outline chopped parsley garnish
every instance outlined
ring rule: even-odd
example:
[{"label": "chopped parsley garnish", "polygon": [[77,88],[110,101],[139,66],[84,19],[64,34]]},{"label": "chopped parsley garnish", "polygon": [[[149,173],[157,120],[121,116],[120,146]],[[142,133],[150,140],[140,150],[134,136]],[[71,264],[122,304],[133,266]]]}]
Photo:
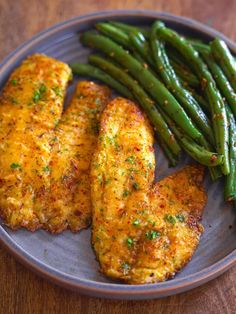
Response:
[{"label": "chopped parsley garnish", "polygon": [[43,95],[46,91],[46,86],[43,84],[41,84],[38,90],[35,90],[33,96],[33,101],[36,103],[38,103],[39,100],[42,99]]},{"label": "chopped parsley garnish", "polygon": [[39,89],[40,94],[41,93],[45,93],[46,91],[46,86],[43,84],[42,83]]},{"label": "chopped parsley garnish", "polygon": [[131,248],[132,247],[134,243],[133,239],[129,237],[130,238],[127,238],[126,242],[129,248]]},{"label": "chopped parsley garnish", "polygon": [[33,100],[36,104],[39,100],[40,98],[40,93],[37,89],[35,92],[34,90]]},{"label": "chopped parsley garnish", "polygon": [[134,182],[136,183],[133,183],[133,188],[136,190],[140,189],[139,188],[139,187],[138,183]]},{"label": "chopped parsley garnish", "polygon": [[122,270],[123,268],[124,274],[127,274],[130,269],[130,267],[129,263],[125,262],[124,261],[121,265]]},{"label": "chopped parsley garnish", "polygon": [[131,173],[140,173],[140,171],[134,168],[130,168],[127,170]]},{"label": "chopped parsley garnish", "polygon": [[150,230],[146,232],[145,235],[145,236],[148,240],[152,240],[156,238],[161,236],[161,233],[158,231]]},{"label": "chopped parsley garnish", "polygon": [[132,223],[132,225],[137,226],[141,225],[140,224],[140,220],[139,219],[135,219]]},{"label": "chopped parsley garnish", "polygon": [[51,89],[55,92],[56,96],[61,97],[62,97],[62,89],[58,86],[54,87]]},{"label": "chopped parsley garnish", "polygon": [[43,168],[44,173],[45,172],[49,172],[50,170],[49,166],[48,165],[44,167]]},{"label": "chopped parsley garnish", "polygon": [[176,222],[176,218],[174,216],[170,215],[165,215],[164,219],[166,220],[164,221],[171,223],[171,224],[175,224]]},{"label": "chopped parsley garnish", "polygon": [[128,190],[126,188],[123,193],[123,197],[126,197],[130,194]]},{"label": "chopped parsley garnish", "polygon": [[15,84],[16,86],[18,82],[17,79],[12,79],[11,82],[11,84],[15,86]]},{"label": "chopped parsley garnish", "polygon": [[13,163],[9,166],[13,169],[17,169],[22,167],[17,163]]},{"label": "chopped parsley garnish", "polygon": [[57,142],[58,141],[58,137],[54,137],[52,140],[54,141],[52,142]]},{"label": "chopped parsley garnish", "polygon": [[177,214],[176,217],[179,222],[184,222],[185,220],[185,218],[183,214]]},{"label": "chopped parsley garnish", "polygon": [[125,161],[128,162],[133,165],[134,163],[135,165],[135,160],[134,162],[135,157],[133,156],[128,157]]}]

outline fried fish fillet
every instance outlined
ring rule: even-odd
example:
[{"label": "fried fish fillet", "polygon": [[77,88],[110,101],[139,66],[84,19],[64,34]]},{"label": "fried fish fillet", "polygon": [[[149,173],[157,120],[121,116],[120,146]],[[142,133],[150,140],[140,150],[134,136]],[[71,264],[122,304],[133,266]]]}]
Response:
[{"label": "fried fish fillet", "polygon": [[41,204],[44,204],[44,212],[47,220],[43,227],[55,234],[67,228],[75,232],[88,226],[91,220],[90,174],[90,164],[94,149],[98,136],[98,127],[100,112],[108,102],[110,100],[111,92],[109,88],[88,81],[78,82],[76,91],[71,102],[64,112],[60,121],[55,131],[55,135],[50,164],[50,181],[51,179],[50,189],[47,196],[40,200]]},{"label": "fried fish fillet", "polygon": [[137,106],[128,100],[117,98],[107,106],[102,115],[98,146],[93,159],[91,169],[91,183],[93,210],[93,230],[92,241],[102,272],[110,277],[124,280],[126,282],[135,284],[150,283],[163,281],[171,277],[189,261],[198,244],[203,228],[199,222],[206,200],[206,195],[201,185],[203,177],[203,168],[199,166],[190,166],[173,175],[166,178],[153,186],[155,162],[153,148],[153,134],[147,119]]},{"label": "fried fish fillet", "polygon": [[[100,122],[100,130],[97,148],[95,151],[91,166],[91,195],[93,206],[93,245],[103,272],[111,276],[113,271],[120,268],[123,262],[131,252],[130,250],[125,250],[129,229],[133,227],[131,223],[129,226],[123,225],[124,218],[127,214],[127,203],[131,195],[138,190],[146,190],[151,188],[154,180],[155,158],[153,150],[154,138],[153,131],[148,120],[137,106],[129,100],[121,98],[117,98],[109,103],[102,114]],[[138,236],[141,230],[134,229]],[[125,232],[125,239],[122,238]]]},{"label": "fried fish fillet", "polygon": [[[204,170],[202,166],[186,166],[181,170],[174,174],[165,178],[154,185],[153,189],[148,193],[148,202],[145,204],[146,196],[144,191],[140,191],[131,197],[127,206],[127,216],[124,220],[124,223],[127,227],[131,221],[128,217],[140,221],[140,227],[142,232],[138,238],[134,235],[136,230],[130,230],[129,237],[133,238],[134,242],[129,256],[133,257],[124,260],[121,269],[118,271],[122,278],[129,283],[135,284],[139,284],[160,282],[173,277],[175,273],[182,269],[190,260],[199,243],[200,237],[204,229],[200,221],[207,198],[206,194],[201,185],[203,178]],[[142,211],[145,205],[148,211],[141,215],[136,213]],[[139,228],[139,226],[134,226],[135,228]],[[136,201],[139,197],[140,201]]]},{"label": "fried fish fillet", "polygon": [[35,204],[37,194],[44,194],[49,187],[50,183],[50,176],[49,165],[51,146],[51,141],[53,137],[54,128],[61,116],[63,105],[63,99],[68,82],[71,77],[71,69],[64,63],[40,54],[36,54],[27,58],[11,75],[4,89],[0,99],[0,134],[1,138],[0,145],[0,214],[3,219],[5,224],[14,229],[21,227],[25,227],[32,231],[40,227],[43,222],[43,214],[40,207]]}]

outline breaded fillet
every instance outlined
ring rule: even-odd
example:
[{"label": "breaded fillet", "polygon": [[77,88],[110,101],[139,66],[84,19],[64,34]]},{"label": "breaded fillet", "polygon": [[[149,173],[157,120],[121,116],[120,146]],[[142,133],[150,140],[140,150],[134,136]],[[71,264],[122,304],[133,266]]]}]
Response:
[{"label": "breaded fillet", "polygon": [[118,97],[110,103],[104,111],[101,118],[101,126],[98,145],[91,165],[91,183],[93,210],[93,230],[92,241],[102,272],[110,277],[124,280],[129,283],[139,284],[163,281],[171,277],[189,261],[198,244],[203,228],[199,222],[206,200],[206,195],[201,186],[203,175],[203,168],[199,166],[189,166],[177,173],[164,179],[153,186],[155,162],[153,147],[154,140],[152,131],[146,117],[134,103]]},{"label": "breaded fillet", "polygon": [[96,84],[92,82],[83,81],[78,83],[76,91],[71,102],[64,112],[60,121],[55,131],[55,136],[53,139],[53,146],[50,164],[50,179],[51,181],[50,190],[46,198],[39,201],[45,206],[44,211],[47,220],[43,227],[55,234],[67,228],[75,232],[88,226],[91,220],[90,174],[90,164],[91,160],[98,136],[98,127],[100,112],[108,102],[110,100],[111,92],[107,87]]},{"label": "breaded fillet", "polygon": [[[123,220],[127,213],[127,203],[131,195],[138,190],[146,190],[152,187],[154,179],[155,159],[153,147],[154,141],[153,131],[148,120],[137,106],[132,102],[123,98],[117,98],[109,103],[102,114],[100,124],[100,130],[97,149],[94,154],[91,166],[91,195],[93,206],[93,244],[103,272],[112,276],[112,270],[119,269],[121,264],[126,258],[130,251],[124,250],[129,230],[132,226],[123,226]],[[138,237],[139,235],[139,229],[134,229]],[[125,239],[121,238],[125,230]]]},{"label": "breaded fillet", "polygon": [[[202,187],[204,168],[199,166],[187,166],[176,173],[165,178],[154,185],[148,196],[148,203],[145,204],[146,195],[141,195],[145,192],[138,192],[139,196],[134,194],[129,200],[127,207],[128,213],[127,218],[123,221],[126,226],[131,222],[128,216],[140,221],[140,226],[132,226],[136,229],[129,233],[131,238],[137,228],[142,229],[142,233],[131,249],[130,255],[135,255],[135,259],[122,261],[131,267],[127,272],[123,267],[120,273],[123,273],[122,278],[129,283],[136,284],[160,282],[173,277],[175,273],[182,269],[190,260],[199,243],[200,237],[203,231],[203,226],[199,223],[207,200],[206,194]],[[148,211],[141,215],[136,213],[142,210],[145,205]],[[143,202],[137,201],[137,198],[143,199]]]},{"label": "breaded fillet", "polygon": [[25,227],[30,230],[35,230],[41,226],[45,218],[41,211],[41,207],[35,204],[37,194],[43,195],[50,185],[49,170],[50,151],[54,128],[61,116],[63,105],[63,100],[67,84],[71,76],[71,71],[68,65],[56,60],[43,55],[36,54],[27,58],[11,75],[4,89],[0,99],[0,133],[1,137],[0,146],[0,214],[3,219],[5,224],[14,229],[21,227]]}]

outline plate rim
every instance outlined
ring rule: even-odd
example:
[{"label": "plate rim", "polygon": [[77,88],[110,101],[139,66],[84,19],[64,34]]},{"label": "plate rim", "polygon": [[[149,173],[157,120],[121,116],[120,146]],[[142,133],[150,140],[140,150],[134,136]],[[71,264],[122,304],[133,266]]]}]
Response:
[{"label": "plate rim", "polygon": [[[48,280],[61,286],[92,296],[121,299],[146,299],[157,298],[179,293],[192,289],[215,278],[236,264],[236,249],[222,259],[198,272],[190,275],[161,283],[138,285],[132,285],[112,283],[101,283],[90,280],[82,279],[72,275],[65,273],[38,260],[26,251],[18,244],[14,241],[1,224],[0,229],[0,243],[18,260],[27,267]],[[176,22],[188,28],[191,28],[211,36],[219,37],[226,41],[230,48],[236,52],[236,44],[227,37],[218,31],[210,27],[192,19],[163,12],[148,10],[106,10],[75,17],[56,24],[36,34],[19,46],[4,58],[0,65],[0,75],[8,68],[13,61],[30,48],[53,34],[66,29],[77,24],[102,18],[136,17],[157,18],[172,22]]]}]

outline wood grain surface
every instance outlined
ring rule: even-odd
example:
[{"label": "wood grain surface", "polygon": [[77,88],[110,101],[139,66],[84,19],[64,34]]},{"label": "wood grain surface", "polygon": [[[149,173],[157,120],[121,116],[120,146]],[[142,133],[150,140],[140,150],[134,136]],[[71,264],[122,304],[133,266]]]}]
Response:
[{"label": "wood grain surface", "polygon": [[[0,246],[0,314],[17,313],[23,314],[28,313],[79,313],[83,314],[92,313],[99,314],[103,313],[122,314],[131,313],[138,314],[163,313],[167,314],[202,313],[210,313],[214,314],[221,313],[236,313],[236,266],[220,277],[207,284],[189,292],[159,300],[143,301],[120,301],[106,300],[86,297],[55,286],[42,279],[21,265]],[[100,10],[117,9],[144,9],[164,11],[192,18],[209,25],[224,33],[236,42],[236,21],[235,17],[236,7],[236,0],[161,0],[157,1],[139,0],[70,0],[66,1],[58,0],[20,0],[16,1],[10,0],[0,0],[0,62],[9,53],[24,41],[29,39],[38,32],[54,24],[72,17]]]}]

